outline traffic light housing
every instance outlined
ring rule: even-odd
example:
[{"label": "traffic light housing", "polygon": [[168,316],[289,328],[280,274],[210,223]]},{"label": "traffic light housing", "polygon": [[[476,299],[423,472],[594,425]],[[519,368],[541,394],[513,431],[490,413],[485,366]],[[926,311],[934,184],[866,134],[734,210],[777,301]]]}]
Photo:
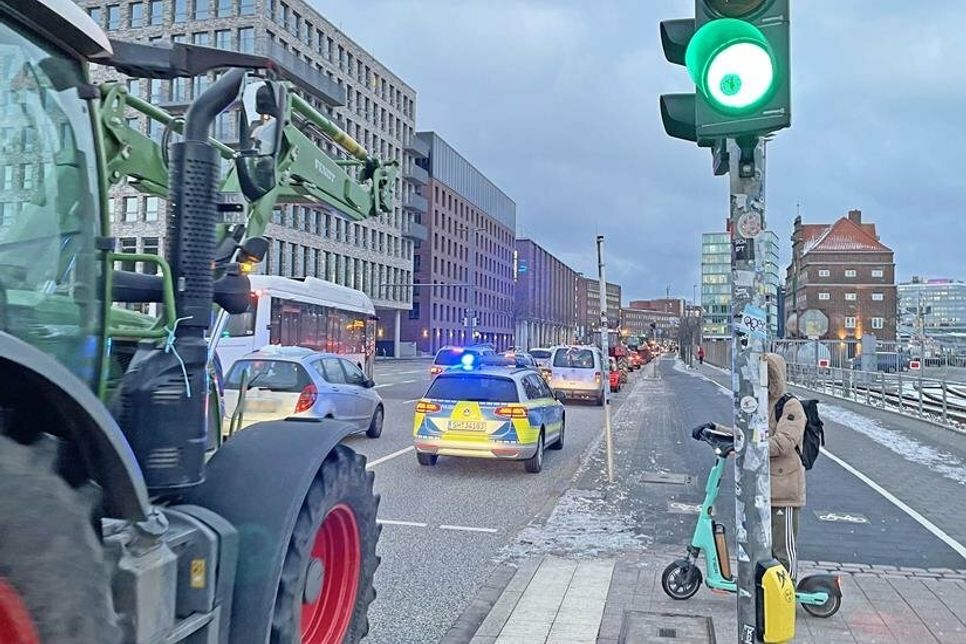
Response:
[{"label": "traffic light housing", "polygon": [[724,149],[723,139],[763,135],[789,126],[791,117],[789,63],[789,0],[695,0],[695,19],[663,21],[659,27],[665,56],[669,62],[686,66],[696,88],[695,94],[662,95],[660,102],[665,129],[670,136],[695,142],[700,146]]}]

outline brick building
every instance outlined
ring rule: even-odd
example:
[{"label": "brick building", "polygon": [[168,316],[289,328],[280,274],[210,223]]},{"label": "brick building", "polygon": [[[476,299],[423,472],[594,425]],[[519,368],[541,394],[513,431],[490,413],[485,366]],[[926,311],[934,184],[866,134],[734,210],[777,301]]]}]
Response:
[{"label": "brick building", "polygon": [[684,315],[685,307],[685,301],[680,298],[657,298],[659,299],[641,300],[634,300],[629,303],[629,308],[634,309],[672,313],[680,317]]},{"label": "brick building", "polygon": [[626,307],[621,309],[621,336],[626,337],[634,337],[657,341],[666,340],[676,340],[678,336],[678,328],[680,323],[681,315],[674,312],[668,312],[657,310],[649,310],[636,307]]},{"label": "brick building", "polygon": [[516,204],[484,175],[435,132],[420,132],[417,138],[427,146],[428,156],[417,163],[427,174],[427,183],[423,188],[429,214],[420,221],[427,229],[427,241],[417,244],[414,257],[415,291],[413,307],[403,325],[403,340],[415,343],[418,351],[432,352],[448,344],[468,344],[474,341],[492,343],[499,351],[513,346],[513,260],[515,238]]},{"label": "brick building", "polygon": [[[427,151],[415,135],[416,92],[304,0],[77,0],[112,38],[153,44],[188,43],[268,56],[277,61],[283,77],[295,83],[303,98],[381,159],[398,161],[403,169],[395,190],[396,204],[393,213],[361,222],[350,222],[330,209],[311,205],[280,205],[265,232],[270,242],[269,254],[258,271],[282,276],[314,276],[364,291],[372,298],[380,318],[380,335],[399,328],[400,312],[411,308],[413,243],[425,239],[425,229],[414,221],[425,213],[426,203],[417,192],[426,179],[413,162]],[[112,191],[114,227],[121,251],[164,252],[167,201],[141,195],[127,186]],[[124,78],[108,68],[96,68],[95,80],[124,80],[130,92],[178,114],[210,85],[215,75],[168,81]],[[237,114],[224,113],[215,121],[213,136],[233,146],[238,140]],[[131,112],[128,121],[142,132],[160,143],[163,127]],[[331,142],[308,126],[302,130],[335,158],[346,157]]]},{"label": "brick building", "polygon": [[[577,286],[577,308],[578,338],[584,342],[593,342],[600,323],[599,280],[579,276]],[[612,342],[616,340],[621,318],[621,286],[608,282],[606,286],[606,296],[608,325],[612,332],[610,336]]]},{"label": "brick building", "polygon": [[863,222],[861,210],[852,210],[832,224],[803,224],[800,217],[795,218],[792,240],[792,261],[787,270],[785,294],[786,337],[803,338],[804,329],[799,329],[798,319],[807,309],[819,309],[829,318],[829,331],[819,339],[832,340],[861,339],[864,334],[874,334],[878,340],[895,340],[897,313],[894,252],[881,242],[874,223]]},{"label": "brick building", "polygon": [[577,295],[578,273],[531,239],[516,239],[515,325],[517,345],[528,348],[574,342],[576,331]]}]

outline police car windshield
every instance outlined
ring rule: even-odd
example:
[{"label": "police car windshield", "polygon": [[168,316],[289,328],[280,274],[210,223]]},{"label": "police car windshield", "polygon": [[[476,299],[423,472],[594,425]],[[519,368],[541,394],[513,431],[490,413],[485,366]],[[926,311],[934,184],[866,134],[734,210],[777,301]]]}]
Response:
[{"label": "police car windshield", "polygon": [[557,367],[574,368],[591,369],[595,368],[593,351],[589,349],[561,349],[556,352],[554,359],[553,366]]},{"label": "police car windshield", "polygon": [[479,374],[458,374],[448,375],[444,374],[435,379],[426,394],[426,398],[441,400],[452,400],[481,402],[510,403],[519,401],[516,384],[512,379]]}]

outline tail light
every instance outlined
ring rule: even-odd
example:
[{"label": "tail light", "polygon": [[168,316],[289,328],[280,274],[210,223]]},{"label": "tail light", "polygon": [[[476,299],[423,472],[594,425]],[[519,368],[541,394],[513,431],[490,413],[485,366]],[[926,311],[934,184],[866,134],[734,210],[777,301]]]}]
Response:
[{"label": "tail light", "polygon": [[439,404],[431,402],[425,401],[420,401],[416,403],[415,412],[418,413],[434,413],[440,411],[441,407]]},{"label": "tail light", "polygon": [[596,384],[600,384],[602,380],[602,373],[598,371],[599,372],[595,372],[594,376]]},{"label": "tail light", "polygon": [[443,368],[439,366],[432,366],[430,370],[430,374],[433,375],[437,375],[443,372]]},{"label": "tail light", "polygon": [[309,410],[316,402],[318,396],[317,387],[313,384],[308,384],[302,391],[299,396],[294,413],[300,413]]},{"label": "tail light", "polygon": [[497,408],[494,413],[498,416],[509,418],[519,419],[528,417],[528,412],[527,408],[520,406],[503,406]]}]

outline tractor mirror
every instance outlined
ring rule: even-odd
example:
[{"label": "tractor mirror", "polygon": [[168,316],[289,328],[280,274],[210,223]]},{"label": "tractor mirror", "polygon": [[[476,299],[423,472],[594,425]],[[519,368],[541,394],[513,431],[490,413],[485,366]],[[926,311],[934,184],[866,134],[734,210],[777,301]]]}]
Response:
[{"label": "tractor mirror", "polygon": [[249,201],[255,201],[269,193],[277,185],[277,160],[281,149],[284,129],[282,116],[286,100],[284,85],[271,81],[259,80],[247,85],[243,92],[241,104],[241,148],[236,162],[241,190]]}]

